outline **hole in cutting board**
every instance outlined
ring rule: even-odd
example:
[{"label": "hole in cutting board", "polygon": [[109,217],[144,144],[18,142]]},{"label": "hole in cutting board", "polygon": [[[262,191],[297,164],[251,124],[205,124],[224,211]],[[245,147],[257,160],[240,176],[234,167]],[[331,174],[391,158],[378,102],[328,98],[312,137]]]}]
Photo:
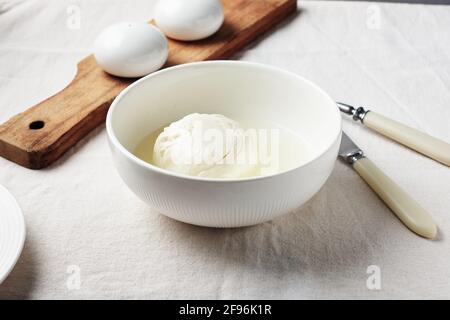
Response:
[{"label": "hole in cutting board", "polygon": [[45,126],[45,122],[41,120],[37,120],[39,121],[34,121],[29,124],[29,129],[33,130],[37,130],[41,129]]}]

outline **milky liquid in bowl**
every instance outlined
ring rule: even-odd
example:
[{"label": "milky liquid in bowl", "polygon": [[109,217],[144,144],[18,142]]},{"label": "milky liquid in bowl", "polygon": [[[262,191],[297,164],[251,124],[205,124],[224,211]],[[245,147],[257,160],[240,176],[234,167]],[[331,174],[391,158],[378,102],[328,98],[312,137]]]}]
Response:
[{"label": "milky liquid in bowl", "polygon": [[[334,101],[320,88],[306,79],[289,72],[265,65],[235,61],[211,61],[182,65],[162,70],[137,81],[118,96],[109,109],[106,126],[115,166],[123,180],[132,191],[155,211],[177,220],[201,226],[216,227],[239,227],[252,225],[271,220],[301,206],[320,190],[332,172],[339,149],[341,134],[341,117]],[[217,179],[206,177],[191,177],[161,169],[136,157],[136,149],[148,135],[191,113],[220,114],[237,121],[245,128],[255,126],[281,129],[281,136],[294,135],[282,141],[280,170],[285,172],[260,177],[239,179]],[[153,143],[149,141],[149,150],[153,151]],[[252,119],[247,125],[244,119]],[[261,122],[256,119],[262,119],[269,122]]]},{"label": "milky liquid in bowl", "polygon": [[[244,130],[254,129],[261,133],[270,139],[270,134],[274,133],[273,139],[276,139],[278,147],[271,149],[270,147],[266,155],[267,157],[274,160],[271,166],[267,166],[254,172],[254,176],[261,176],[279,173],[290,170],[296,167],[304,164],[311,160],[314,155],[311,145],[297,133],[274,122],[271,122],[260,119],[248,119],[242,118],[240,119],[232,118],[241,124]],[[153,151],[156,140],[160,134],[169,124],[145,136],[137,146],[133,152],[135,156],[152,165],[156,165],[153,158]],[[174,121],[180,120],[176,118]]]}]

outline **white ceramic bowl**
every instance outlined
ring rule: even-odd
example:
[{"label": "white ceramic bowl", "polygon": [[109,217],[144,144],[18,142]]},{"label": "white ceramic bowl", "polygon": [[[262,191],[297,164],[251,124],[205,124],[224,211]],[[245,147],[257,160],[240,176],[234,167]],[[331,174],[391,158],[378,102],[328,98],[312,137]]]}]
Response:
[{"label": "white ceramic bowl", "polygon": [[[107,117],[107,132],[115,164],[122,179],[135,194],[158,212],[177,220],[196,225],[214,227],[234,227],[247,226],[265,222],[299,207],[312,197],[323,185],[333,169],[341,139],[341,117],[334,101],[319,87],[298,75],[272,67],[254,63],[231,61],[212,61],[181,65],[156,72],[132,84],[119,95],[112,104]],[[311,160],[290,170],[273,175],[253,178],[230,180],[219,180],[186,176],[166,171],[141,160],[132,153],[145,136],[188,114],[195,113],[218,113],[236,119],[257,115],[260,119],[267,119],[297,133],[306,140],[313,150]]]}]

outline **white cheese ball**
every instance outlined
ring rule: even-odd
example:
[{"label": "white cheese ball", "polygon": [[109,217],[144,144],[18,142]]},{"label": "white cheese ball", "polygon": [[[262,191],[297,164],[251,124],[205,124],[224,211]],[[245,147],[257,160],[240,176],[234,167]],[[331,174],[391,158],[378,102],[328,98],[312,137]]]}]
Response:
[{"label": "white cheese ball", "polygon": [[220,0],[159,0],[155,8],[155,21],[157,26],[163,31],[165,35],[176,40],[191,41],[207,38],[218,31],[222,25],[224,20],[224,14],[223,7]]},{"label": "white cheese ball", "polygon": [[166,127],[156,140],[153,152],[153,163],[161,168],[174,172],[192,176],[224,179],[248,177],[258,175],[259,169],[256,155],[258,149],[252,149],[245,137],[245,132],[237,122],[222,115],[214,114],[189,114],[180,120],[173,123]]},{"label": "white cheese ball", "polygon": [[100,33],[95,42],[95,50],[94,54],[97,62],[103,70],[115,76],[132,78],[145,76],[161,68],[166,62],[168,55],[168,45],[167,40],[161,31],[145,22],[123,22],[108,27]]}]

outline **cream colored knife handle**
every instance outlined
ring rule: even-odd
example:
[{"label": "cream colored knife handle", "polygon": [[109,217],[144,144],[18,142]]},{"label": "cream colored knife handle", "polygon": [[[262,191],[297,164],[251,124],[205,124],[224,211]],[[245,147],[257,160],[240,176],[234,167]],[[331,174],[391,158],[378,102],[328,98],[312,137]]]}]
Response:
[{"label": "cream colored knife handle", "polygon": [[364,117],[363,122],[366,126],[412,149],[448,166],[450,166],[450,144],[429,135],[420,131],[385,117],[373,111],[369,111]]},{"label": "cream colored knife handle", "polygon": [[374,163],[367,158],[361,158],[352,165],[358,173],[377,194],[408,228],[414,232],[426,238],[435,238],[437,231],[437,226],[427,211],[423,208],[397,184],[380,170]]}]

